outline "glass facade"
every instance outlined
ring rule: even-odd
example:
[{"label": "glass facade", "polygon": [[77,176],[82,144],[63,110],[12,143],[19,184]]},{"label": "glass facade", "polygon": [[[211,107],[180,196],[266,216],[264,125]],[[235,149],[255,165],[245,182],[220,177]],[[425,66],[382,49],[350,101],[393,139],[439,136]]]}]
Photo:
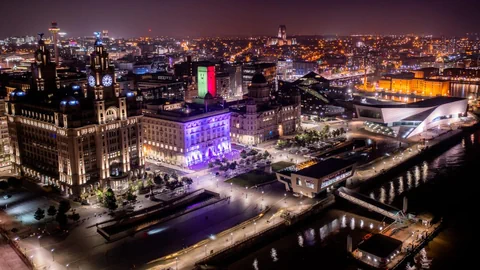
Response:
[{"label": "glass facade", "polygon": [[370,118],[377,119],[382,119],[382,115],[381,111],[372,110],[368,109],[359,109],[359,113],[360,117]]}]

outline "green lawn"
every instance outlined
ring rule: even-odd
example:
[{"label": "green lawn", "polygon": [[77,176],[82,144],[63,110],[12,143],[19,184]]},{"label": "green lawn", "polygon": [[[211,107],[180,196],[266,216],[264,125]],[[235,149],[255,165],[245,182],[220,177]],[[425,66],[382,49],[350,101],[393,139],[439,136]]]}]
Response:
[{"label": "green lawn", "polygon": [[239,175],[226,181],[228,183],[232,182],[234,184],[243,187],[249,187],[249,188],[253,186],[275,180],[276,176],[275,174],[269,174],[263,171],[255,170]]},{"label": "green lawn", "polygon": [[272,168],[273,171],[276,172],[288,167],[294,165],[294,163],[282,161],[274,163],[271,164]]}]

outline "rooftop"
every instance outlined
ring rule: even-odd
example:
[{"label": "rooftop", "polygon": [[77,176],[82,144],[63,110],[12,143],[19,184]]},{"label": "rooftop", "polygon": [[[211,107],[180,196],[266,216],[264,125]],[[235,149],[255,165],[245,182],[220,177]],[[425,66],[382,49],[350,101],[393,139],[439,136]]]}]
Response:
[{"label": "rooftop", "polygon": [[376,256],[381,258],[385,258],[391,255],[391,254],[402,246],[402,241],[386,236],[382,234],[375,234],[358,245],[358,249]]},{"label": "rooftop", "polygon": [[458,101],[462,100],[466,100],[465,98],[453,97],[433,97],[435,98],[426,99],[418,102],[403,104],[368,104],[358,103],[354,105],[359,106],[370,107],[379,108],[425,108],[438,106]]},{"label": "rooftop", "polygon": [[328,159],[298,171],[293,173],[300,175],[315,178],[321,178],[329,175],[344,168],[351,166],[357,162],[352,160],[348,160],[333,158]]}]

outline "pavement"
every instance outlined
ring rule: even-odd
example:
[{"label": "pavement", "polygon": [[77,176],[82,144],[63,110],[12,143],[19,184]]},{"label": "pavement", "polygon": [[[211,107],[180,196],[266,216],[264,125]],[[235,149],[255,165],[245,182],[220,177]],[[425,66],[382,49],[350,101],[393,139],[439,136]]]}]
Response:
[{"label": "pavement", "polygon": [[1,236],[0,237],[0,270],[26,270],[30,269],[27,266],[20,258],[10,245],[8,244],[6,239]]}]

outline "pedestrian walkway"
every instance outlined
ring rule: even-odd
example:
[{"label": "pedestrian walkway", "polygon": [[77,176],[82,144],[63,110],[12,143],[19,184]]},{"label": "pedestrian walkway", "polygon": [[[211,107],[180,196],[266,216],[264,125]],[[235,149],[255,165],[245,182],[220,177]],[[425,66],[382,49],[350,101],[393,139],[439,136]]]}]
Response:
[{"label": "pedestrian walkway", "polygon": [[2,237],[4,236],[0,236],[0,270],[25,270],[29,269],[14,250],[13,249],[7,242],[5,238]]}]

